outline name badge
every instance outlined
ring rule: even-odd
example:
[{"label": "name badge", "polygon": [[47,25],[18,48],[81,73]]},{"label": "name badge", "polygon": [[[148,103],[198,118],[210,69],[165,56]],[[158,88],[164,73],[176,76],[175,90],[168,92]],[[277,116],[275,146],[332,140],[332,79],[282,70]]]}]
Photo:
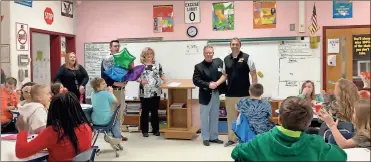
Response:
[{"label": "name badge", "polygon": [[222,72],[223,69],[222,68],[218,68],[218,72]]},{"label": "name badge", "polygon": [[244,58],[241,58],[237,61],[239,62],[243,62],[244,60]]}]

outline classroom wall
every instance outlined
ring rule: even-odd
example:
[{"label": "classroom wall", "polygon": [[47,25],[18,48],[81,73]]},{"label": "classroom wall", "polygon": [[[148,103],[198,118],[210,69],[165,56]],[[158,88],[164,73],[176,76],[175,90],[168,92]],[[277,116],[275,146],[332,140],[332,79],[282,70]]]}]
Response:
[{"label": "classroom wall", "polygon": [[[167,40],[187,40],[191,39],[186,35],[186,30],[191,24],[184,24],[184,1],[158,1],[154,2],[148,1],[110,1],[106,2],[100,1],[83,1],[77,8],[77,19],[76,26],[78,59],[83,62],[84,42],[107,42],[113,39],[122,38],[155,37],[163,37]],[[199,29],[199,34],[193,39],[210,39],[239,37],[243,38],[254,37],[269,37],[292,36],[307,36],[310,32],[302,33],[298,33],[298,1],[277,1],[277,27],[272,29],[260,29],[254,30],[252,24],[252,1],[235,1],[235,30],[231,31],[212,31],[212,16],[212,1],[200,1],[201,11],[201,23],[195,25]],[[332,1],[316,1],[317,15],[317,21],[320,26],[355,25],[361,25],[370,24],[370,8],[364,6],[370,6],[370,1],[353,1],[353,18],[345,19],[332,19]],[[168,33],[153,33],[153,24],[152,11],[153,5],[160,5],[163,4],[174,4],[174,32]],[[306,30],[310,24],[311,15],[313,10],[313,5],[314,1],[305,1],[306,9],[305,15],[306,19]],[[290,24],[295,24],[296,31],[289,31]],[[315,35],[322,36],[322,28]]]},{"label": "classroom wall", "polygon": [[[8,1],[1,1],[1,15],[3,18],[1,22],[1,33],[0,31],[1,39],[1,44],[10,44],[10,8],[10,2]],[[4,71],[5,74],[8,75],[10,74],[10,63],[1,63],[1,67]]]},{"label": "classroom wall", "polygon": [[[18,78],[18,69],[20,68],[18,65],[18,60],[17,58],[19,54],[26,54],[30,55],[30,49],[27,51],[17,51],[16,46],[16,22],[28,24],[28,28],[33,28],[50,31],[63,33],[70,34],[75,34],[75,14],[73,18],[66,17],[61,15],[61,1],[33,1],[32,7],[29,7],[17,4],[11,0],[10,5],[10,29],[11,59],[11,76]],[[52,9],[54,16],[54,22],[50,25],[46,24],[44,17],[44,11],[47,6]],[[30,70],[31,72],[30,65],[26,67],[20,67],[23,69],[28,69],[29,77],[24,79],[23,83],[30,81],[31,77],[30,76]],[[29,38],[29,31],[28,36]]]},{"label": "classroom wall", "polygon": [[[77,41],[76,45],[77,49],[77,55],[80,62],[83,62],[84,56],[84,42],[108,42],[113,39],[122,38],[155,37],[164,37],[165,40],[191,40],[186,34],[186,30],[191,24],[184,24],[184,1],[158,1],[154,2],[148,1],[104,1],[83,1],[77,8],[76,29]],[[259,37],[303,36],[309,36],[308,27],[310,24],[314,1],[305,1],[305,13],[306,23],[305,25],[306,33],[298,33],[298,1],[277,1],[277,27],[272,29],[260,29],[254,30],[252,24],[253,21],[252,16],[252,1],[235,1],[235,30],[231,31],[212,31],[212,16],[212,1],[200,1],[201,13],[201,23],[195,25],[199,31],[198,35],[193,39],[222,39],[236,37],[244,38]],[[320,30],[315,34],[322,37],[322,26],[362,25],[370,24],[370,8],[365,6],[370,6],[370,1],[353,1],[353,18],[343,19],[332,19],[332,1],[316,1],[317,17],[318,24],[321,26]],[[153,24],[152,11],[153,5],[160,5],[163,4],[174,4],[174,32],[168,33],[153,33]],[[192,115],[193,121],[192,125],[196,126],[200,126],[199,105],[197,101],[194,101]],[[295,24],[295,31],[289,31],[290,24]]]}]

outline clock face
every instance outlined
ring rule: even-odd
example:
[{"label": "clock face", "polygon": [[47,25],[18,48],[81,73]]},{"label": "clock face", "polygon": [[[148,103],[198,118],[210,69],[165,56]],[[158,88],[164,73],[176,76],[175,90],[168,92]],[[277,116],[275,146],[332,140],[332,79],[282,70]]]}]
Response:
[{"label": "clock face", "polygon": [[190,26],[187,30],[187,32],[188,36],[193,37],[195,37],[198,33],[198,29],[194,26]]}]

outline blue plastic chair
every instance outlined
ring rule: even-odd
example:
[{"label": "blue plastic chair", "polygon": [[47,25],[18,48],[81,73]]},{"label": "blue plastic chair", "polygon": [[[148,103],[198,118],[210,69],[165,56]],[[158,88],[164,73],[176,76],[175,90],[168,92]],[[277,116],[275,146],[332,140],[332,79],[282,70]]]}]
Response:
[{"label": "blue plastic chair", "polygon": [[[93,124],[93,128],[94,132],[93,137],[94,142],[93,142],[92,146],[94,146],[98,138],[100,133],[104,133],[106,137],[107,135],[108,137],[108,132],[110,132],[115,124],[116,122],[120,122],[118,120],[118,116],[120,108],[121,105],[119,104],[115,110],[110,121],[107,125],[99,125]],[[116,149],[113,148],[116,154],[116,157],[120,156],[119,155]],[[97,149],[96,154],[97,152],[97,156],[99,155],[100,149]],[[119,149],[122,150],[124,149],[120,146]]]},{"label": "blue plastic chair", "polygon": [[98,147],[94,146],[92,148],[81,153],[76,156],[72,159],[72,162],[93,162],[95,159],[95,154],[98,149]]}]

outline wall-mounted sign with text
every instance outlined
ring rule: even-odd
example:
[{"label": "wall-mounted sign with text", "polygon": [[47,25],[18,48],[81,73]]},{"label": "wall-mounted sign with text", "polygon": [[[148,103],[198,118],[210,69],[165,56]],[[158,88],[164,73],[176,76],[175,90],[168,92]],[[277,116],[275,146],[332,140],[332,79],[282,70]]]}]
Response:
[{"label": "wall-mounted sign with text", "polygon": [[47,7],[44,11],[44,19],[47,24],[50,25],[53,23],[54,19],[54,14],[51,8]]},{"label": "wall-mounted sign with text", "polygon": [[68,17],[73,18],[73,2],[71,1],[61,1],[61,15],[64,16]]},{"label": "wall-mounted sign with text", "polygon": [[30,0],[15,0],[14,2],[21,5],[29,7],[33,8],[32,7],[32,2],[34,1]]},{"label": "wall-mounted sign with text", "polygon": [[353,57],[364,57],[369,59],[370,57],[370,48],[371,42],[370,35],[364,34],[362,35],[353,35]]},{"label": "wall-mounted sign with text", "polygon": [[185,1],[185,23],[188,24],[200,23],[200,1]]},{"label": "wall-mounted sign with text", "polygon": [[28,31],[29,33],[28,25],[26,24],[20,23],[16,23],[16,41],[17,51],[28,51],[29,49],[29,44]]}]

